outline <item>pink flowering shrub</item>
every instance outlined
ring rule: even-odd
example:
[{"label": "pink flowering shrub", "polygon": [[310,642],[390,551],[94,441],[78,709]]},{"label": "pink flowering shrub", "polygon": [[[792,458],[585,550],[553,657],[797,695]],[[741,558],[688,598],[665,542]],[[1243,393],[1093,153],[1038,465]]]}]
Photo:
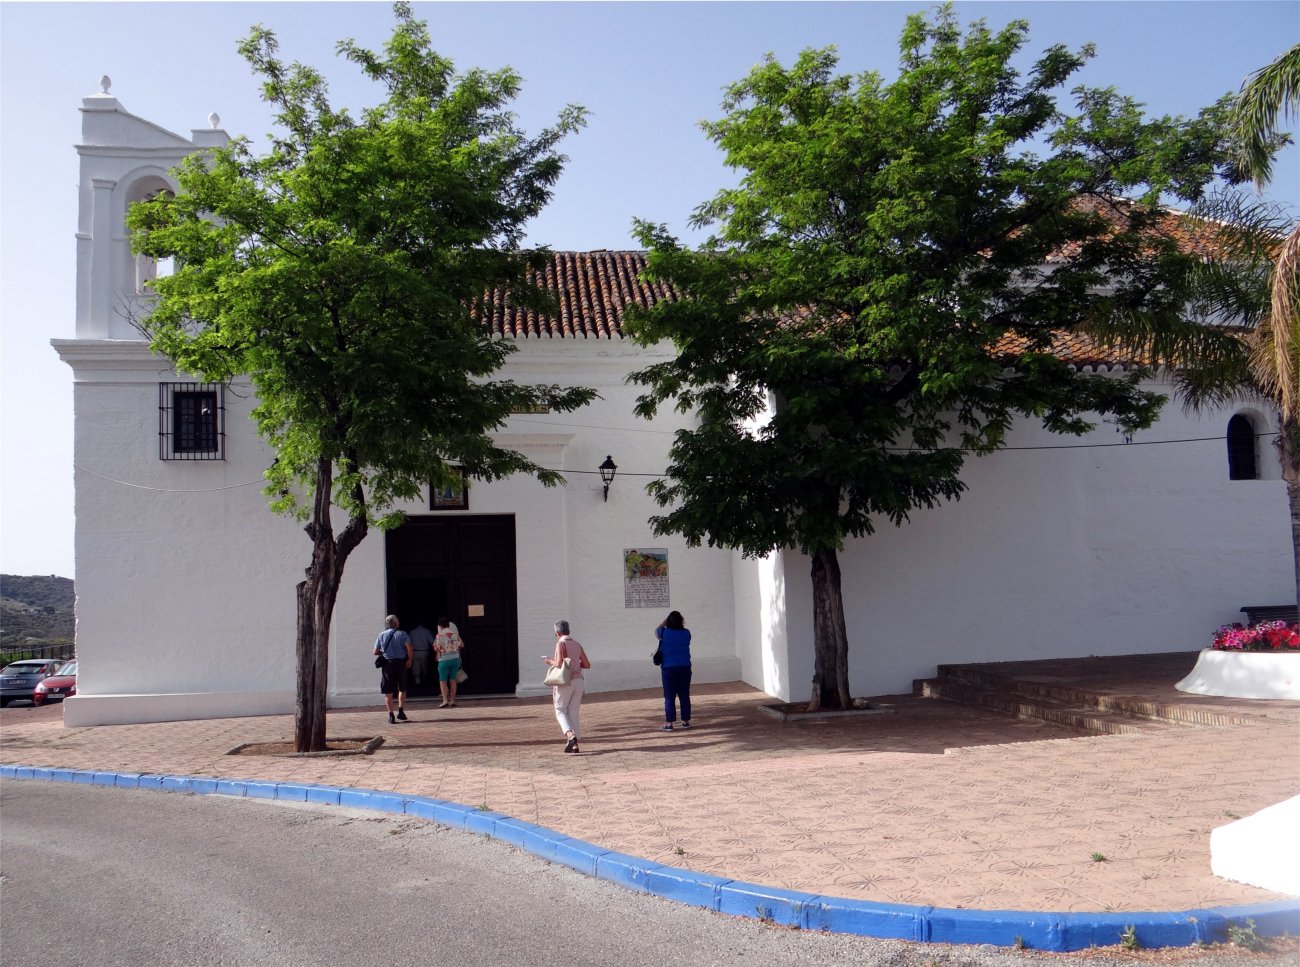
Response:
[{"label": "pink flowering shrub", "polygon": [[1222,626],[1214,635],[1212,647],[1219,650],[1250,651],[1300,651],[1300,625],[1280,621],[1262,622],[1248,628],[1239,623]]}]

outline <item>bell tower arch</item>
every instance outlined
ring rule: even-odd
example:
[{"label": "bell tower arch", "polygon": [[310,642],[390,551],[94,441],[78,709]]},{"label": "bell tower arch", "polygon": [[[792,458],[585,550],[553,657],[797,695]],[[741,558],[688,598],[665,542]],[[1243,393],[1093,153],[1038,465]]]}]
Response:
[{"label": "bell tower arch", "polygon": [[176,188],[169,171],[194,151],[227,145],[229,139],[216,114],[210,115],[208,129],[194,129],[187,139],[126,111],[110,92],[111,80],[104,76],[99,93],[82,99],[82,141],[76,147],[80,160],[76,287],[76,338],[82,339],[142,340],[130,320],[141,312],[148,298],[144,283],[167,269],[148,258],[133,255],[124,222],[129,204]]}]

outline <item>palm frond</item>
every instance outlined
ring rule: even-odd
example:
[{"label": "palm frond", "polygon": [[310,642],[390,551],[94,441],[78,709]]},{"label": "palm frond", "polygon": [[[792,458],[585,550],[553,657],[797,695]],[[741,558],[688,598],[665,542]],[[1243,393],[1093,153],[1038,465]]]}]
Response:
[{"label": "palm frond", "polygon": [[1270,312],[1267,318],[1252,334],[1250,365],[1257,381],[1264,392],[1277,402],[1285,420],[1296,421],[1300,414],[1300,224],[1288,236],[1274,266],[1271,294]]},{"label": "palm frond", "polygon": [[1245,173],[1261,188],[1271,179],[1273,153],[1278,145],[1276,123],[1280,114],[1291,115],[1300,105],[1300,44],[1296,44],[1270,64],[1251,75],[1243,85],[1236,102],[1234,132],[1240,154],[1239,163]]},{"label": "palm frond", "polygon": [[1193,317],[1213,324],[1254,330],[1267,320],[1276,260],[1286,237],[1295,225],[1286,210],[1281,204],[1262,200],[1238,189],[1226,189],[1207,196],[1185,216],[1211,226],[1210,243],[1205,247],[1203,257],[1189,275],[1189,310]]}]

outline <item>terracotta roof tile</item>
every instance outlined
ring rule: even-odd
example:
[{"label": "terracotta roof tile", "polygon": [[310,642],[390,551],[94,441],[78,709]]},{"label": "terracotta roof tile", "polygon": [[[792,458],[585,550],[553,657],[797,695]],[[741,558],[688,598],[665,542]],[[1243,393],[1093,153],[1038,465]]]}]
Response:
[{"label": "terracotta roof tile", "polygon": [[[1151,366],[1152,360],[1123,357],[1113,349],[1108,349],[1094,339],[1080,333],[1060,331],[1053,333],[1054,338],[1050,350],[1053,355],[1067,363],[1078,367],[1104,365],[1117,366],[1138,364]],[[1005,360],[1008,366],[1023,354],[1030,351],[1032,346],[1030,338],[1008,334],[993,345],[993,356]]]},{"label": "terracotta roof tile", "polygon": [[[1223,250],[1222,223],[1207,218],[1195,216],[1175,209],[1165,208],[1154,228],[1154,233],[1176,241],[1183,252],[1204,256]],[[1119,227],[1128,225],[1128,214],[1136,203],[1122,198],[1105,198],[1089,196],[1077,198],[1073,206],[1079,210],[1095,213]],[[1062,248],[1048,257],[1049,264],[1077,254],[1081,248],[1076,242]]]},{"label": "terracotta roof tile", "polygon": [[[513,305],[502,293],[494,292],[485,300],[483,315],[495,335],[516,339],[552,338],[569,339],[621,339],[623,319],[629,306],[649,307],[663,301],[676,301],[681,297],[671,286],[661,283],[648,284],[637,278],[648,264],[645,251],[594,250],[585,252],[565,251],[551,252],[543,268],[529,275],[555,297],[559,309],[551,316]],[[1075,366],[1123,365],[1150,360],[1123,359],[1083,334],[1059,332],[1050,351]],[[1205,251],[1214,245],[1215,225],[1171,211],[1159,228],[1191,251]],[[1009,335],[995,343],[994,353],[1009,362],[1031,348],[1028,338]],[[1079,205],[1117,220],[1123,220],[1125,203],[1085,198]],[[1072,254],[1065,249],[1048,260],[1054,261]]]},{"label": "terracotta roof tile", "polygon": [[665,300],[676,301],[677,294],[668,286],[645,284],[637,276],[646,266],[645,252],[597,250],[588,252],[553,252],[543,269],[530,274],[530,280],[541,284],[557,300],[558,308],[554,315],[542,315],[514,304],[500,292],[489,294],[483,313],[494,334],[517,339],[549,337],[556,338],[610,339],[622,337],[622,322],[628,305],[648,307]]}]

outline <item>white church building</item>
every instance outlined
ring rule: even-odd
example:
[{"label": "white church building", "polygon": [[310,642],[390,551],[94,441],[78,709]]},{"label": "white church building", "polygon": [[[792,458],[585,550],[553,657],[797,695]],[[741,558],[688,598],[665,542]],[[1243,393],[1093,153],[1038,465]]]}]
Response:
[{"label": "white church building", "polygon": [[[566,617],[593,659],[589,690],[656,686],[653,629],[671,607],[682,612],[692,632],[695,682],[742,681],[784,701],[808,698],[813,667],[810,561],[791,551],[755,560],[654,535],[646,521],[657,510],[643,486],[665,468],[673,432],[687,418],[667,412],[652,422],[636,419],[627,374],[673,350],[640,348],[620,333],[623,307],[671,295],[638,282],[640,252],[556,252],[549,277],[563,309],[555,320],[498,313],[493,334],[518,346],[502,375],[518,381],[594,386],[601,399],[572,414],[518,414],[497,435],[498,441],[566,474],[568,486],[546,489],[529,477],[481,484],[411,503],[406,523],[386,534],[373,529],[348,561],[333,621],[329,693],[333,708],[380,704],[371,646],[389,612],[409,626],[448,615],[466,638],[467,695],[542,695],[540,655],[553,647],[552,622]],[[72,373],[75,408],[76,570],[79,694],[65,703],[65,723],[76,726],[289,712],[294,706],[295,587],[310,559],[310,543],[298,524],[271,513],[261,490],[273,454],[254,431],[249,386],[197,383],[151,352],[129,320],[148,308],[143,283],[162,268],[132,256],[123,218],[130,203],[174,185],[168,171],[189,153],[227,142],[217,120],[186,138],[128,113],[106,89],[82,102],[75,334],[51,342]],[[1107,425],[1082,438],[1055,436],[1026,421],[1010,433],[1008,450],[967,462],[965,497],[849,544],[841,554],[853,694],[901,694],[945,663],[1197,650],[1245,605],[1288,603],[1294,592],[1285,488],[1270,437],[1278,415],[1262,402],[1194,417],[1169,404],[1159,424],[1126,443]],[[1072,364],[1103,369],[1109,363],[1080,350]],[[607,488],[597,471],[609,456],[618,469]]]}]

